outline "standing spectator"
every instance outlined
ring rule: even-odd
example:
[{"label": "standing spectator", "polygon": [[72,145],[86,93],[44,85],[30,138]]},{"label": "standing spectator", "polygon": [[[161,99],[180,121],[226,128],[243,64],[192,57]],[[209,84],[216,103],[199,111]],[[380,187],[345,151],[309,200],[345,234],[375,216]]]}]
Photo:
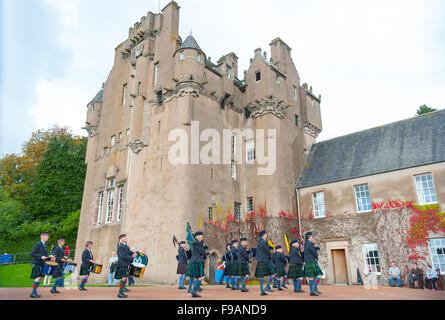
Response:
[{"label": "standing spectator", "polygon": [[389,280],[393,288],[394,286],[395,288],[395,281],[393,280],[397,280],[398,286],[399,287],[401,287],[401,283],[400,270],[398,267],[396,267],[394,262],[392,262],[388,272],[389,276]]},{"label": "standing spectator", "polygon": [[418,268],[418,267],[417,263],[414,263],[411,271],[409,277],[410,288],[414,288],[414,282],[421,279],[421,274],[422,270]]},{"label": "standing spectator", "polygon": [[117,285],[117,279],[115,279],[115,275],[117,267],[118,259],[116,252],[112,252],[112,255],[109,260],[107,265],[107,269],[109,274],[108,287],[115,286]]},{"label": "standing spectator", "polygon": [[437,290],[436,283],[436,282],[438,279],[438,275],[436,271],[434,270],[430,264],[428,264],[428,267],[426,272],[426,276],[424,280],[424,286],[425,290],[428,290],[430,280],[432,284],[432,291],[433,291]]}]

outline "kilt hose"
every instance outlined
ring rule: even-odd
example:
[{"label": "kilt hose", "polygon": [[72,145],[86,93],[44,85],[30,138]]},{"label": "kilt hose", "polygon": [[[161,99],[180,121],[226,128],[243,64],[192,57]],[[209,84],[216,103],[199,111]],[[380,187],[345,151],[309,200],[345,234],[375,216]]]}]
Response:
[{"label": "kilt hose", "polygon": [[187,266],[186,272],[186,276],[188,276],[192,278],[199,278],[204,277],[204,263],[189,263]]},{"label": "kilt hose", "polygon": [[44,276],[43,273],[43,267],[42,265],[32,264],[32,267],[31,274],[30,278],[33,279]]},{"label": "kilt hose", "polygon": [[296,279],[304,277],[304,273],[303,266],[302,264],[290,264],[289,267],[288,274],[288,278],[291,279]]},{"label": "kilt hose", "polygon": [[270,262],[259,261],[257,264],[255,273],[255,277],[258,278],[262,278],[267,277],[271,275],[275,274],[275,269]]},{"label": "kilt hose", "polygon": [[90,273],[90,267],[86,265],[82,264],[81,265],[79,275],[81,276],[85,275],[89,275]]},{"label": "kilt hose", "polygon": [[279,278],[286,276],[287,273],[286,272],[285,267],[277,267],[279,268],[275,268],[276,273],[276,277]]},{"label": "kilt hose", "polygon": [[188,264],[178,264],[177,269],[177,273],[178,275],[182,275],[186,273],[187,265]]},{"label": "kilt hose", "polygon": [[119,280],[125,277],[128,277],[129,275],[129,266],[123,266],[119,264],[118,264],[116,269],[115,278]]},{"label": "kilt hose", "polygon": [[320,268],[316,262],[314,263],[305,263],[304,268],[304,276],[308,278],[316,277],[322,275],[324,275],[323,274]]}]

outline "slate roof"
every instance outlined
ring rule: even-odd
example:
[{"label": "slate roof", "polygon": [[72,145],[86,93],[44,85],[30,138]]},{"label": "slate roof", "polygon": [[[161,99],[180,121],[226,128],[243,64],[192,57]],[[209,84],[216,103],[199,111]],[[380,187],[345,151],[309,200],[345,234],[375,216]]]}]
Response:
[{"label": "slate roof", "polygon": [[201,48],[199,46],[197,42],[193,36],[191,35],[189,35],[183,43],[179,46],[177,50],[179,50],[183,49],[188,48],[196,49],[202,52],[203,52]]},{"label": "slate roof", "polygon": [[103,100],[103,90],[104,92],[103,86],[102,88],[96,95],[90,103],[97,102],[102,102]]},{"label": "slate roof", "polygon": [[297,189],[382,173],[392,171],[441,162],[445,162],[445,110],[440,110],[435,112],[362,131],[314,144],[303,167],[296,185]]}]

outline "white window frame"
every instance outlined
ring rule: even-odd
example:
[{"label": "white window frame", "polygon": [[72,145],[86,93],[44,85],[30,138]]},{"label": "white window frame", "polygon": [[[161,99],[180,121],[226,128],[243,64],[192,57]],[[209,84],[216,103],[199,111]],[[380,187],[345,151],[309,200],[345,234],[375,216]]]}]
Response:
[{"label": "white window frame", "polygon": [[91,112],[94,112],[95,110],[95,106],[93,103],[91,106]]},{"label": "white window frame", "polygon": [[123,91],[122,104],[123,106],[126,105],[127,88],[127,84],[124,84],[123,87]]},{"label": "white window frame", "polygon": [[[436,238],[432,239],[428,239],[428,246],[431,259],[431,262],[434,270],[437,270],[438,266],[440,268],[440,272],[441,274],[445,273],[445,238]],[[431,242],[438,242],[436,241],[441,241],[440,247],[435,245],[431,247]],[[442,248],[443,253],[439,254],[437,252],[437,248]],[[433,251],[433,248],[435,248],[436,252]]]},{"label": "white window frame", "polygon": [[235,213],[235,217],[236,221],[241,221],[241,204],[236,202],[234,204]]},{"label": "white window frame", "polygon": [[237,148],[236,143],[237,145],[237,136],[238,135],[234,134],[232,136],[232,149],[233,155],[236,155],[237,153]]},{"label": "white window frame", "polygon": [[324,192],[320,191],[321,192],[316,192],[312,193],[312,198],[313,210],[314,218],[322,218],[326,217],[326,210],[324,198]]},{"label": "white window frame", "polygon": [[101,225],[103,207],[104,193],[103,191],[99,193],[99,201],[98,212],[97,225]]},{"label": "white window frame", "polygon": [[[437,199],[437,195],[433,178],[432,173],[424,173],[422,174],[414,175],[413,178],[419,205],[437,204],[438,203]],[[429,197],[433,199],[431,199],[432,201],[435,197],[435,201],[426,202],[426,197]],[[427,185],[425,189],[424,183],[428,184]],[[427,177],[423,181],[422,177]],[[428,191],[428,194],[425,193],[426,189]],[[419,180],[419,182],[417,178],[421,179]]]},{"label": "white window frame", "polygon": [[156,86],[158,82],[159,68],[159,63],[157,63],[155,64],[154,77],[154,86]]},{"label": "white window frame", "polygon": [[[377,275],[381,275],[381,271],[380,258],[378,252],[378,248],[376,243],[366,243],[362,245],[362,251],[364,260],[364,264],[367,271],[370,272],[376,273]],[[368,257],[368,253],[372,251],[372,252],[376,251],[377,253],[377,257]],[[378,259],[378,263],[370,264],[368,264],[368,259]],[[380,269],[380,271],[377,270]]]},{"label": "white window frame", "polygon": [[[366,183],[367,184],[363,184],[354,186],[354,193],[355,195],[357,212],[359,213],[363,213],[372,211],[371,200],[369,188],[369,185]],[[362,199],[367,199],[364,197],[357,198],[357,191],[360,194],[364,192],[367,192],[369,199],[369,209],[361,210],[360,211],[360,206],[361,205],[364,206],[362,202],[361,203]],[[361,188],[362,187],[366,187],[366,190],[357,190],[357,188]],[[359,206],[359,200],[360,198],[360,204]]]},{"label": "white window frame", "polygon": [[201,54],[198,53],[196,58],[198,62],[201,62]]},{"label": "white window frame", "polygon": [[111,135],[110,142],[110,146],[113,147],[115,146],[116,142],[116,137],[114,134],[112,137]]},{"label": "white window frame", "polygon": [[180,51],[179,60],[180,61],[184,61],[184,51]]},{"label": "white window frame", "polygon": [[115,188],[114,188],[107,191],[107,200],[106,219],[106,223],[108,223],[112,222],[113,216],[114,206]]},{"label": "white window frame", "polygon": [[248,210],[246,210],[248,214],[249,214],[254,211],[254,204],[253,197],[248,197],[247,200],[246,209]]},{"label": "white window frame", "polygon": [[124,186],[120,186],[118,190],[118,197],[117,214],[116,221],[120,221],[122,216],[123,209],[124,203]]},{"label": "white window frame", "polygon": [[255,160],[255,141],[253,138],[252,140],[246,141],[246,163],[249,164],[253,164]]},{"label": "white window frame", "polygon": [[293,86],[293,96],[294,100],[297,100],[297,95],[298,97],[297,92],[297,87],[295,86]]},{"label": "white window frame", "polygon": [[231,79],[232,72],[231,67],[226,65],[226,71],[225,73],[227,78]]},{"label": "white window frame", "polygon": [[237,176],[237,166],[235,162],[233,161],[232,160],[231,167],[231,175],[232,179],[236,180]]}]

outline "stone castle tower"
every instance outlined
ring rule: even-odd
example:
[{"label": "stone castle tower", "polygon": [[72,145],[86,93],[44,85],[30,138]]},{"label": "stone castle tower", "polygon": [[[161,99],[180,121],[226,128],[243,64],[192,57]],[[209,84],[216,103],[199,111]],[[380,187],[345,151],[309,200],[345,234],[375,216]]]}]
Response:
[{"label": "stone castle tower", "polygon": [[[275,213],[295,207],[295,184],[308,151],[321,130],[320,101],[305,84],[301,85],[299,76],[291,57],[291,48],[278,37],[270,42],[271,58],[258,48],[242,81],[238,74],[238,57],[232,51],[213,64],[191,34],[183,42],[178,33],[180,7],[173,0],[158,14],[149,13],[130,29],[128,38],[116,47],[114,65],[105,83],[97,95],[88,105],[86,128],[89,136],[86,160],[88,164],[75,258],[78,263],[86,240],[94,241],[93,253],[96,260],[106,265],[112,251],[116,251],[118,234],[128,233],[130,247],[147,249],[150,263],[141,282],[172,283],[176,281],[176,250],[172,244],[172,236],[185,240],[185,222],[189,220],[193,230],[197,231],[200,211],[205,218],[217,201],[222,204],[232,203],[232,210],[237,212],[238,218],[244,219],[244,214],[266,200],[268,212]],[[167,138],[173,129],[183,129],[191,138],[195,130],[217,129],[223,146],[223,129],[242,130],[249,129],[265,129],[264,142],[237,135],[231,150],[231,163],[224,164],[196,164],[197,152],[208,144],[208,140],[199,141],[199,150],[188,147],[188,164],[172,164],[169,160],[169,150],[174,143]],[[268,146],[269,129],[276,129],[276,167],[272,175],[258,175],[256,147],[259,142]],[[103,272],[100,276],[91,277],[91,282],[105,281],[107,274]]]}]

